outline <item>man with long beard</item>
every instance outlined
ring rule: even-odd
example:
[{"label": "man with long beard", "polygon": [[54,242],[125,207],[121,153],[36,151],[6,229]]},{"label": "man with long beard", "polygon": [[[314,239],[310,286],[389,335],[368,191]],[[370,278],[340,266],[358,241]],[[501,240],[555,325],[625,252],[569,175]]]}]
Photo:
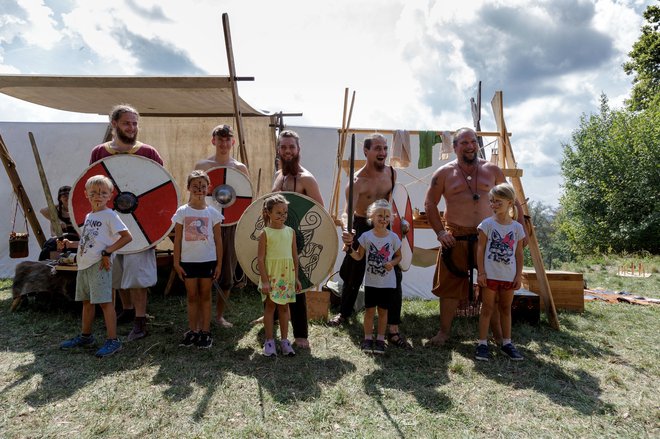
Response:
[{"label": "man with long beard", "polygon": [[[116,255],[113,266],[113,288],[119,291],[123,309],[117,319],[118,323],[127,322],[133,319],[134,325],[127,339],[131,341],[147,336],[146,321],[147,289],[157,283],[157,271],[155,249],[151,248],[138,253]],[[121,104],[114,107],[110,114],[110,121],[113,132],[113,140],[94,147],[91,153],[90,164],[103,158],[118,154],[133,154],[148,158],[158,163],[162,166],[163,162],[158,152],[153,147],[137,141],[139,117],[137,110],[127,104]]]},{"label": "man with long beard", "polygon": [[[290,191],[305,195],[313,199],[323,206],[324,204],[318,183],[313,175],[300,165],[300,139],[298,134],[291,130],[283,130],[278,137],[278,151],[281,167],[276,173],[271,192]],[[306,305],[306,294],[296,294],[296,302],[289,304],[291,320],[296,346],[305,349],[309,348],[308,335],[308,325]]]},{"label": "man with long beard", "polygon": [[[358,238],[373,227],[367,223],[367,209],[370,204],[379,199],[390,199],[396,180],[396,173],[393,167],[385,165],[388,152],[387,140],[382,134],[376,133],[369,136],[364,140],[363,151],[366,158],[366,164],[355,173],[353,188],[353,212],[348,212],[346,205],[343,217],[347,219],[348,214],[353,215],[353,226],[355,230],[353,237],[346,229],[347,225],[345,222],[342,237],[344,244],[350,251],[358,249]],[[342,289],[340,312],[327,323],[331,326],[338,326],[344,323],[352,314],[359,289],[363,281],[366,266],[365,259],[356,261],[347,253],[342,264],[340,275],[344,283]],[[395,265],[397,296],[388,313],[388,321],[389,329],[388,338],[389,344],[406,349],[412,348],[408,341],[399,333],[402,299],[401,283],[402,275],[399,267]],[[346,198],[348,199],[349,185],[346,189]]]},{"label": "man with long beard", "polygon": [[[234,283],[235,272],[237,267],[237,260],[234,243],[236,228],[236,224],[229,226],[223,226],[221,229],[221,236],[223,248],[222,268],[219,283],[220,289],[224,293],[217,298],[216,307],[216,316],[215,320],[218,325],[223,328],[229,328],[234,325],[226,320],[224,316],[227,301]],[[197,162],[194,169],[206,171],[215,167],[222,166],[236,169],[249,178],[248,170],[246,166],[232,157],[232,148],[235,142],[232,126],[223,124],[215,127],[212,131],[211,143],[215,146],[215,154],[207,159],[201,160]]]},{"label": "man with long beard", "polygon": [[[476,132],[469,128],[461,128],[455,132],[453,139],[453,147],[457,158],[441,167],[434,172],[425,200],[425,210],[430,224],[441,244],[433,285],[433,293],[440,298],[440,328],[437,334],[428,342],[439,347],[449,339],[452,322],[460,302],[467,300],[473,279],[470,274],[476,265],[476,251],[478,234],[477,227],[483,219],[491,215],[488,194],[491,188],[498,184],[505,182],[504,174],[498,166],[478,157],[479,147]],[[498,313],[493,313],[491,324],[494,338],[499,342],[502,336]],[[445,199],[444,225],[436,206],[443,195]],[[516,203],[521,223],[523,216],[519,204]]]}]

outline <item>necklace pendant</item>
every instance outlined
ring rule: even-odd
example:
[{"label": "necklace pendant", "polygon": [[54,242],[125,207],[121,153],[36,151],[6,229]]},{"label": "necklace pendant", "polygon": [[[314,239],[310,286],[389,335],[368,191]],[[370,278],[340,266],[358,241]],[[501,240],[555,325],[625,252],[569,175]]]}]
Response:
[{"label": "necklace pendant", "polygon": [[471,181],[472,180],[472,176],[469,175],[466,177],[468,181]]}]

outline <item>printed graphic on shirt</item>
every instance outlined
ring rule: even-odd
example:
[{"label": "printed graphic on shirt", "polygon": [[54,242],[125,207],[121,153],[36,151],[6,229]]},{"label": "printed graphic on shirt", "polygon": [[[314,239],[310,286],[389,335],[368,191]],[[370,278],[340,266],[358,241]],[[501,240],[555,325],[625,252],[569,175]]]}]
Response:
[{"label": "printed graphic on shirt", "polygon": [[373,243],[369,243],[369,248],[367,252],[367,271],[375,275],[385,276],[387,272],[383,265],[391,260],[391,243],[384,244],[382,248],[378,249]]},{"label": "printed graphic on shirt", "polygon": [[103,222],[97,219],[93,219],[87,218],[83,227],[81,236],[79,244],[79,248],[78,252],[81,257],[96,246],[96,239],[99,234],[99,230],[102,226]]},{"label": "printed graphic on shirt", "polygon": [[511,264],[515,246],[514,232],[512,230],[503,237],[499,234],[497,230],[492,230],[491,235],[490,244],[488,250],[488,259],[507,265]]},{"label": "printed graphic on shirt", "polygon": [[205,241],[208,239],[209,221],[209,217],[185,217],[184,222],[184,241]]}]

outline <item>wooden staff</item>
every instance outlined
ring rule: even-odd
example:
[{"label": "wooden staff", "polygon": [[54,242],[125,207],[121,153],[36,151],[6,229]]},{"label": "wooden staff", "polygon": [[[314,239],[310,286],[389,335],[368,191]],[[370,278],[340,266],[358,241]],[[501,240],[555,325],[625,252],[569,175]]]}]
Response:
[{"label": "wooden staff", "polygon": [[34,136],[32,132],[28,132],[29,137],[31,144],[42,186],[45,196],[48,208],[50,218],[50,222],[54,232],[59,237],[63,236],[63,232],[54,202],[53,201],[50,189],[38,150]]}]

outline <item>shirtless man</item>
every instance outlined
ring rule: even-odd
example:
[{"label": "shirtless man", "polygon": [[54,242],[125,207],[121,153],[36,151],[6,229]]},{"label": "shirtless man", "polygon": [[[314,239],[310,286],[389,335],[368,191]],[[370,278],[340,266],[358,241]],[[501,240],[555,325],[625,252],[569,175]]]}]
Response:
[{"label": "shirtless man", "polygon": [[[276,172],[271,192],[287,191],[296,192],[310,197],[323,206],[323,200],[318,183],[313,175],[300,165],[300,142],[299,135],[291,130],[283,130],[278,137],[278,154],[280,158],[281,169]],[[308,334],[308,324],[306,302],[306,294],[296,294],[296,301],[289,304],[290,312],[290,318],[293,330],[296,346],[305,349],[309,349]]]},{"label": "shirtless man", "polygon": [[[345,246],[352,246],[355,251],[358,246],[358,239],[364,232],[373,228],[367,223],[366,212],[369,205],[379,199],[390,199],[396,179],[396,173],[392,167],[384,165],[388,152],[387,141],[383,135],[377,133],[371,135],[365,139],[363,148],[367,163],[355,173],[353,189],[353,212],[347,212],[348,206],[345,207],[343,218],[347,218],[347,214],[352,214],[354,219],[353,224],[355,234],[348,233],[345,223],[342,236]],[[359,288],[363,281],[365,269],[365,260],[356,261],[347,254],[344,259],[340,272],[341,277],[344,282],[342,290],[340,312],[327,323],[331,326],[338,326],[342,324],[352,315]],[[397,299],[388,313],[389,335],[388,333],[389,344],[404,348],[412,347],[399,332],[402,299],[401,284],[402,277],[400,267],[394,266],[397,280]],[[349,185],[346,189],[346,198],[348,199]]]},{"label": "shirtless man", "polygon": [[[234,275],[237,264],[237,259],[234,244],[236,225],[224,226],[221,229],[221,235],[223,246],[222,271],[219,281],[220,288],[222,291],[222,297],[217,297],[216,310],[216,323],[223,328],[229,328],[234,325],[224,318],[224,313],[227,301],[234,283]],[[211,143],[215,146],[216,150],[214,155],[206,159],[201,160],[197,162],[194,169],[206,171],[215,167],[222,166],[234,168],[249,177],[248,169],[244,164],[234,159],[230,153],[235,142],[233,135],[233,131],[231,126],[223,124],[215,127],[212,132]]]},{"label": "shirtless man", "polygon": [[[117,317],[118,323],[127,322],[132,318],[134,322],[133,328],[127,338],[129,342],[147,336],[146,321],[147,289],[157,283],[157,271],[155,249],[151,248],[140,252],[131,254],[119,254],[115,257],[112,271],[113,279],[113,288],[118,290],[121,299],[123,310]],[[113,132],[113,139],[109,142],[98,145],[91,151],[90,164],[103,158],[118,154],[133,154],[151,159],[162,166],[163,161],[156,149],[137,140],[139,129],[139,114],[136,109],[128,105],[122,104],[114,107],[110,115],[110,121]]]},{"label": "shirtless man", "polygon": [[[425,210],[430,224],[435,232],[441,245],[434,277],[434,294],[440,298],[440,328],[437,334],[429,340],[430,344],[440,346],[446,342],[450,335],[451,325],[460,301],[467,298],[471,279],[468,275],[472,270],[467,267],[470,257],[476,267],[477,227],[481,221],[492,214],[489,204],[488,193],[491,188],[505,180],[502,170],[494,164],[479,158],[479,145],[475,131],[469,128],[461,128],[454,134],[453,147],[457,158],[434,172],[430,186],[426,193]],[[498,341],[502,338],[498,315],[494,315],[490,323],[494,338]],[[444,227],[437,206],[443,195],[445,199]],[[524,218],[518,204],[519,218]]]}]

